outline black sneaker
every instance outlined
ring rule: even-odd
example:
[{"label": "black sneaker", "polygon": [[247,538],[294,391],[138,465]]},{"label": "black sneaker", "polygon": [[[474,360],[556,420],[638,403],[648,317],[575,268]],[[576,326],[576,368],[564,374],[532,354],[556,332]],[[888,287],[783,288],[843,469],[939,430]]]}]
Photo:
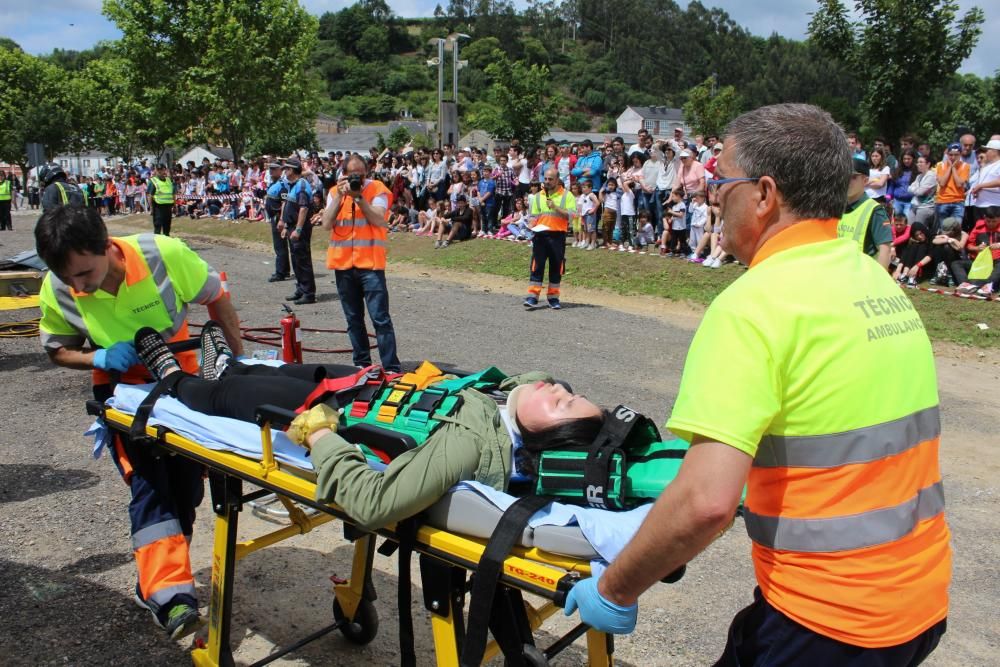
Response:
[{"label": "black sneaker", "polygon": [[291,301],[293,302],[299,299],[303,296],[300,292],[296,291],[296,292],[286,298],[287,301]]},{"label": "black sneaker", "polygon": [[171,639],[179,639],[198,630],[202,622],[200,614],[195,606],[186,600],[190,596],[175,597],[176,602],[169,603],[167,607],[161,607],[154,602],[144,599],[137,584],[134,593],[134,601],[141,608],[150,612],[156,625],[165,631]]},{"label": "black sneaker", "polygon": [[317,301],[315,296],[307,296],[303,295],[296,299],[292,300],[292,304],[301,305],[315,304]]},{"label": "black sneaker", "polygon": [[176,358],[169,349],[166,343],[157,331],[149,327],[144,327],[135,333],[134,342],[135,350],[139,357],[156,380],[160,380],[172,372],[180,370],[180,366]]},{"label": "black sneaker", "polygon": [[287,280],[290,277],[288,276],[275,273],[268,278],[268,282],[278,282]]},{"label": "black sneaker", "polygon": [[202,355],[201,378],[208,380],[217,380],[223,375],[229,364],[233,360],[234,355],[225,338],[223,331],[217,322],[210,320],[203,326],[200,337],[200,344]]}]

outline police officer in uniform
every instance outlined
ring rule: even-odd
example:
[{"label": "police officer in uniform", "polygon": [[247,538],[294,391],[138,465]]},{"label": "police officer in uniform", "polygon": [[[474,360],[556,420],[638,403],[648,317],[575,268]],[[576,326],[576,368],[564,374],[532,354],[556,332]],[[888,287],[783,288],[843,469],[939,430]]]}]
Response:
[{"label": "police officer in uniform", "polygon": [[41,199],[41,205],[43,212],[61,205],[70,205],[78,207],[86,207],[88,203],[88,198],[82,189],[75,184],[69,183],[65,172],[59,164],[52,162],[38,168],[38,179],[44,189]]},{"label": "police officer in uniform", "polygon": [[307,180],[302,177],[302,164],[297,158],[286,160],[286,178],[289,189],[281,214],[281,233],[288,241],[296,283],[295,292],[287,299],[298,305],[316,303],[316,288],[311,255],[311,235],[312,225],[309,219],[309,211],[312,194],[311,188]]},{"label": "police officer in uniform", "polygon": [[154,233],[170,236],[170,232],[173,208],[175,203],[174,184],[165,164],[159,163],[156,169],[156,174],[150,177],[147,187],[147,196],[152,204],[152,218]]},{"label": "police officer in uniform", "polygon": [[8,177],[6,172],[0,171],[0,230],[9,230],[13,231],[11,215],[11,205],[12,199],[15,195],[13,188],[14,175]]},{"label": "police officer in uniform", "polygon": [[271,226],[272,238],[272,244],[275,254],[274,273],[269,277],[268,282],[276,282],[288,279],[291,272],[289,254],[289,246],[288,239],[284,237],[280,228],[282,208],[288,192],[288,185],[282,174],[283,166],[278,162],[270,162],[269,166],[269,185],[266,192],[265,203],[265,216]]}]

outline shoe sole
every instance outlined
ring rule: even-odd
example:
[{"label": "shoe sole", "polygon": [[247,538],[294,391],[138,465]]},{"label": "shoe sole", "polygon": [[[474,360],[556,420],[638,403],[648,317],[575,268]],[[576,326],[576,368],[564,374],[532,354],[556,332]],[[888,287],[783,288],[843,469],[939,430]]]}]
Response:
[{"label": "shoe sole", "polygon": [[[205,619],[195,610],[179,625],[169,635],[172,640],[180,639],[195,632],[205,624]],[[138,593],[133,592],[133,600],[138,607],[149,612],[155,625],[162,630],[166,631],[166,628],[160,621],[153,609],[140,597]]]}]

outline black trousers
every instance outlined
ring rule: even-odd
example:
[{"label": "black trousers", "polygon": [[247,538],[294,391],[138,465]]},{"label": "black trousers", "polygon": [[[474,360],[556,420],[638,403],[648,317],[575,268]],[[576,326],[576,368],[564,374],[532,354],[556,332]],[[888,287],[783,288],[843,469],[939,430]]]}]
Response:
[{"label": "black trousers", "polygon": [[266,213],[268,221],[271,227],[272,244],[275,255],[274,273],[285,278],[291,275],[291,268],[289,242],[287,238],[283,238],[277,228],[278,218],[280,211],[271,211],[269,209]]},{"label": "black trousers", "polygon": [[946,620],[941,621],[906,643],[884,648],[864,648],[847,644],[819,634],[795,622],[771,606],[756,588],[754,602],[736,615],[730,628],[726,648],[715,667],[773,667],[807,665],[811,667],[839,667],[846,664],[855,667],[914,667],[922,662],[937,646],[946,629]]},{"label": "black trousers", "polygon": [[166,236],[170,235],[173,205],[163,204],[158,204],[154,202],[152,205],[152,218],[154,233],[161,234]]},{"label": "black trousers", "polygon": [[193,376],[186,376],[176,384],[175,393],[178,399],[189,408],[208,415],[232,418],[248,422],[255,422],[255,409],[261,405],[269,404],[289,410],[294,410],[303,405],[308,396],[322,379],[348,376],[358,369],[352,365],[288,364],[278,367],[262,365],[247,365],[234,363],[219,381],[209,381]]},{"label": "black trousers", "polygon": [[532,252],[529,283],[529,292],[536,295],[540,294],[545,272],[546,262],[548,265],[548,287],[547,294],[554,297],[560,294],[561,277],[565,270],[565,250],[566,232],[549,232],[538,232],[532,238]]},{"label": "black trousers", "polygon": [[[315,297],[316,287],[312,262],[311,243],[312,225],[307,221],[301,232],[298,240],[287,239],[291,257],[291,264],[296,280],[296,286],[295,291],[303,297]],[[290,236],[295,227],[293,223],[290,227],[286,222],[286,233]]]},{"label": "black trousers", "polygon": [[7,200],[3,201],[0,201],[0,230],[13,230],[11,212],[11,200]]}]

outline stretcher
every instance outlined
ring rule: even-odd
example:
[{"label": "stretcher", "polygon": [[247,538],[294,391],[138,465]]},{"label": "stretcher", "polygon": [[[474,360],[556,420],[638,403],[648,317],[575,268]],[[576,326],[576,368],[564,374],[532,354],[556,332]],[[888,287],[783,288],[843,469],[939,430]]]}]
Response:
[{"label": "stretcher", "polygon": [[[474,492],[451,492],[415,521],[404,522],[370,533],[359,529],[339,507],[315,502],[315,472],[276,458],[273,427],[289,417],[280,410],[261,406],[257,412],[261,448],[259,458],[207,447],[159,422],[144,427],[143,444],[203,463],[207,469],[215,523],[207,640],[192,651],[194,665],[215,667],[234,665],[229,638],[236,564],[248,555],[337,519],[343,523],[345,537],[355,544],[349,580],[334,579],[333,623],[253,664],[265,665],[337,629],[351,642],[362,645],[375,639],[379,624],[371,575],[377,537],[385,538],[380,554],[401,548],[399,609],[410,607],[409,552],[418,553],[424,607],[429,613],[436,660],[438,666],[478,664],[503,652],[507,665],[542,665],[578,639],[585,636],[588,666],[612,665],[613,637],[580,624],[545,648],[536,647],[532,633],[562,608],[567,594],[577,580],[591,575],[591,561],[600,556],[577,526],[540,526],[525,528],[510,549],[483,559],[495,545],[489,540],[503,512]],[[289,525],[241,543],[237,539],[238,518],[244,504],[253,503],[274,493],[287,513]],[[109,430],[136,438],[135,416],[92,400],[87,412],[100,418]],[[473,595],[468,612],[486,620],[465,619],[465,601],[473,587],[470,575],[496,583],[484,602]],[[400,635],[413,642],[409,614],[400,614]],[[535,605],[524,598],[524,592],[543,598],[543,604]],[[413,660],[402,648],[401,663],[412,664]],[[476,658],[470,663],[467,644],[483,644],[470,651]],[[488,625],[494,639],[486,642],[485,629]],[[247,493],[243,485],[257,487]]]}]

